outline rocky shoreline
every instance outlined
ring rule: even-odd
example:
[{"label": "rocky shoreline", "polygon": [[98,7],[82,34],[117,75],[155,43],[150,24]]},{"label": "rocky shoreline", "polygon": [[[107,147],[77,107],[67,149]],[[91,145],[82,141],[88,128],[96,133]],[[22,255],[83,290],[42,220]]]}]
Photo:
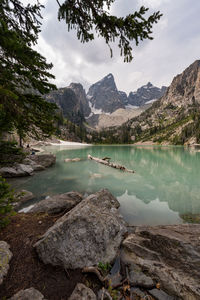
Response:
[{"label": "rocky shoreline", "polygon": [[35,171],[40,171],[45,169],[48,167],[52,166],[56,161],[56,156],[52,154],[44,154],[34,155],[36,154],[30,155],[30,154],[26,156],[26,158],[20,163],[15,163],[11,166],[8,166],[0,168],[0,176],[7,178],[18,177],[29,176],[33,175]]},{"label": "rocky shoreline", "polygon": [[[43,233],[40,237],[34,236],[34,228],[32,228],[32,235],[26,236],[21,241],[24,245],[28,242],[36,264],[41,264],[43,269],[50,268],[59,268],[67,274],[71,272],[89,272],[98,283],[95,285],[80,277],[68,291],[64,292],[62,297],[49,294],[47,288],[41,289],[41,285],[35,283],[33,279],[25,285],[19,282],[13,289],[8,287],[12,286],[12,282],[6,282],[10,280],[9,265],[13,273],[12,265],[17,258],[12,245],[9,250],[9,233],[7,240],[4,232],[0,235],[0,239],[5,238],[1,243],[6,247],[0,247],[0,277],[3,282],[0,297],[13,297],[9,299],[68,299],[72,300],[91,299],[97,300],[108,299],[156,299],[160,300],[181,299],[189,300],[200,299],[200,281],[199,276],[200,264],[200,225],[189,225],[157,226],[153,227],[145,226],[129,227],[118,212],[119,202],[108,190],[102,190],[85,198],[78,193],[72,192],[59,195],[46,199],[35,205],[30,213],[22,218],[34,221],[39,219],[37,228],[42,227],[45,218],[49,218],[51,225],[46,226]],[[112,265],[111,270],[105,270],[107,265]],[[19,223],[20,217],[20,213],[16,217]],[[15,292],[15,296],[11,295],[9,291]],[[15,227],[17,236],[17,230],[25,230]],[[54,287],[55,291],[57,287],[56,281]],[[12,232],[13,240],[15,234]]]}]

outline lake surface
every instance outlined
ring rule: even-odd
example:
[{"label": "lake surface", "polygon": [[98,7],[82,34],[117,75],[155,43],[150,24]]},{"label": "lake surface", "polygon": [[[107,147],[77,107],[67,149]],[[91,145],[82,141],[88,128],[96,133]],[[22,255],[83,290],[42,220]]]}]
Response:
[{"label": "lake surface", "polygon": [[[89,194],[97,191],[103,188],[109,189],[117,198],[121,205],[120,209],[121,213],[128,222],[133,225],[146,224],[152,225],[165,224],[178,224],[183,222],[180,215],[188,213],[200,213],[200,152],[182,147],[130,146],[88,146],[82,147],[56,146],[46,147],[46,150],[56,154],[57,160],[56,165],[44,171],[39,172],[34,176],[17,179],[13,179],[10,181],[18,190],[23,188],[33,192],[36,196],[36,201],[47,196],[74,190],[80,192]],[[88,154],[102,158],[106,156],[111,158],[111,161],[124,165],[129,169],[133,169],[136,173],[126,173],[97,163],[86,158]],[[63,162],[67,158],[75,158],[77,157],[82,158],[82,161],[76,162]]]}]

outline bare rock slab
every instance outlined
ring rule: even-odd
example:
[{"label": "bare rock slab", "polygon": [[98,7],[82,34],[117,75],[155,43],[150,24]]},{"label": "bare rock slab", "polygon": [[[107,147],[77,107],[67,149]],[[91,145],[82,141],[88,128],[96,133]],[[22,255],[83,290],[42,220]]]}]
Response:
[{"label": "bare rock slab", "polygon": [[22,290],[17,293],[8,300],[45,300],[43,295],[37,290],[35,288],[31,287],[31,288],[24,290]]},{"label": "bare rock slab", "polygon": [[139,266],[143,270],[144,270],[158,282],[160,282],[162,289],[177,299],[194,300],[200,299],[200,224],[190,224],[186,225],[179,225],[157,226],[153,227],[147,226],[138,226],[135,231],[135,233],[130,234],[123,242],[123,257],[130,263],[131,261]]},{"label": "bare rock slab", "polygon": [[83,200],[54,224],[35,245],[36,250],[42,261],[46,264],[59,265],[65,268],[69,268],[73,269],[87,267],[96,265],[100,262],[104,263],[113,261],[116,255],[126,230],[126,224],[118,211],[119,203],[115,197],[107,190],[102,190],[89,196]]},{"label": "bare rock slab", "polygon": [[21,190],[15,193],[14,196],[16,202],[12,204],[17,211],[20,207],[20,206],[26,203],[34,198],[34,196],[32,192],[28,191],[23,189],[24,190]]},{"label": "bare rock slab", "polygon": [[28,213],[38,213],[45,212],[51,214],[53,214],[65,211],[67,212],[83,200],[83,196],[80,193],[71,191],[73,192],[69,192],[62,194],[49,197],[37,203]]},{"label": "bare rock slab", "polygon": [[7,242],[3,241],[0,241],[0,284],[2,284],[4,278],[7,274],[9,269],[9,263],[12,257],[13,256],[11,251],[9,249],[10,247]]},{"label": "bare rock slab", "polygon": [[53,154],[42,154],[38,155],[30,155],[28,158],[34,162],[35,162],[36,165],[39,165],[45,168],[52,166],[54,163],[55,165],[56,160],[56,156]]},{"label": "bare rock slab", "polygon": [[36,171],[43,170],[48,167],[52,166],[56,161],[56,156],[52,154],[43,154],[39,155],[30,155],[24,159],[22,163],[18,164],[19,163],[15,163],[12,167],[6,167],[0,168],[0,175],[5,178],[20,177],[33,175],[33,172]]},{"label": "bare rock slab", "polygon": [[22,164],[16,164],[12,167],[4,167],[0,169],[0,174],[1,176],[6,178],[19,177],[28,176],[32,175],[34,170],[33,169],[30,165]]},{"label": "bare rock slab", "polygon": [[69,300],[95,300],[97,299],[96,296],[92,290],[84,285],[85,284],[78,283],[75,288],[72,294],[68,299]]},{"label": "bare rock slab", "polygon": [[164,291],[157,289],[153,289],[147,292],[157,300],[175,300],[175,298],[166,294]]}]

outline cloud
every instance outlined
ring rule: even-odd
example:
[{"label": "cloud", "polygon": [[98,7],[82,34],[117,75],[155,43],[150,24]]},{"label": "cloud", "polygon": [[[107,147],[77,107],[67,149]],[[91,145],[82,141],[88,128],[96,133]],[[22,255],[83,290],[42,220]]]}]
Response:
[{"label": "cloud", "polygon": [[54,66],[53,71],[56,77],[56,83],[59,87],[68,85],[73,81],[82,83],[86,89],[93,83],[99,80],[109,73],[113,73],[118,88],[127,92],[135,90],[142,85],[149,81],[158,86],[165,85],[169,85],[175,75],[181,72],[195,60],[199,59],[200,47],[199,29],[200,25],[199,10],[200,12],[200,1],[182,0],[118,0],[112,5],[111,13],[119,16],[123,16],[134,11],[143,5],[149,8],[150,13],[160,10],[163,14],[162,18],[153,28],[153,41],[146,40],[136,47],[133,42],[134,53],[134,60],[128,64],[123,62],[123,58],[120,55],[117,45],[113,45],[114,56],[111,60],[109,49],[102,38],[97,38],[90,43],[82,44],[77,40],[76,33],[72,31],[68,32],[64,21],[60,22],[57,19],[58,6],[55,0],[43,0],[47,7],[42,11],[43,17],[43,21],[42,30],[37,48],[48,60],[53,62]]}]

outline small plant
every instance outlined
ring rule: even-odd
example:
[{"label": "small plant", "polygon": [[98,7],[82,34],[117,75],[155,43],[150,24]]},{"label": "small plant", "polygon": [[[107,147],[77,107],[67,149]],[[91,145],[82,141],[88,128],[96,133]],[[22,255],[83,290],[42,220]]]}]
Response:
[{"label": "small plant", "polygon": [[10,187],[5,180],[5,179],[0,176],[0,229],[6,226],[9,222],[9,218],[13,213],[13,208],[11,203],[14,201],[13,192],[10,188]]},{"label": "small plant", "polygon": [[108,263],[105,263],[99,262],[98,267],[103,273],[108,273],[110,271],[111,267],[112,266]]},{"label": "small plant", "polygon": [[115,300],[119,299],[119,291],[117,290],[112,288],[110,280],[109,282],[108,291],[113,300]]}]

